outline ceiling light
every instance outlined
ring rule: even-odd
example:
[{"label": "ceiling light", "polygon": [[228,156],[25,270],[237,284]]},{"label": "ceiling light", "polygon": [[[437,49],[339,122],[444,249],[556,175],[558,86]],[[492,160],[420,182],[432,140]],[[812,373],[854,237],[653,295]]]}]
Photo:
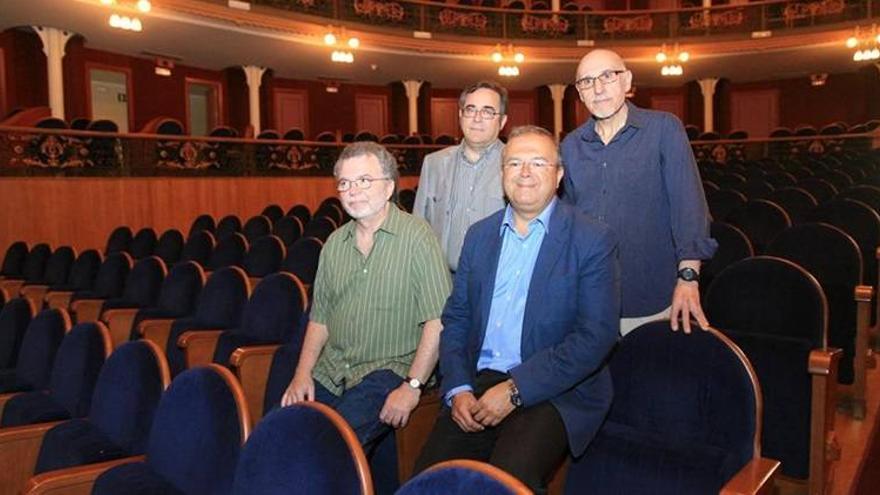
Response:
[{"label": "ceiling light", "polygon": [[661,63],[665,62],[667,58],[666,53],[661,51],[656,54],[655,58],[656,62]]},{"label": "ceiling light", "polygon": [[143,13],[147,13],[151,11],[152,5],[151,7],[151,2],[148,0],[138,0],[136,6],[139,11]]},{"label": "ceiling light", "polygon": [[336,36],[332,33],[328,33],[324,35],[324,43],[327,45],[332,45],[336,44],[337,38],[336,40]]},{"label": "ceiling light", "polygon": [[354,37],[353,37],[349,39],[347,43],[349,47],[353,49],[357,49],[358,48],[360,43],[358,38]]},{"label": "ceiling light", "polygon": [[100,0],[101,4],[104,5],[109,6],[114,4],[115,2],[115,0]]},{"label": "ceiling light", "polygon": [[503,59],[503,55],[499,52],[501,51],[496,51],[492,53],[491,58],[494,63],[500,63]]},{"label": "ceiling light", "polygon": [[689,52],[685,51],[681,51],[678,56],[678,60],[684,63],[688,61],[690,56]]},{"label": "ceiling light", "polygon": [[520,52],[518,52],[514,54],[514,61],[518,64],[520,64],[524,62],[524,55]]},{"label": "ceiling light", "polygon": [[859,41],[857,40],[859,39],[854,36],[850,36],[846,41],[846,46],[849,48],[854,48],[858,45]]}]

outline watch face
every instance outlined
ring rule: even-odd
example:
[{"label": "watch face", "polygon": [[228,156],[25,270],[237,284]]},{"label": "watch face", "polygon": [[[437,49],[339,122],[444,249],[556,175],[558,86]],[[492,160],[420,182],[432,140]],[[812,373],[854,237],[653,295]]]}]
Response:
[{"label": "watch face", "polygon": [[410,387],[418,389],[421,388],[421,383],[418,379],[414,378],[410,378],[407,382]]},{"label": "watch face", "polygon": [[699,278],[698,272],[691,268],[684,268],[678,271],[678,277],[686,281],[693,281]]}]

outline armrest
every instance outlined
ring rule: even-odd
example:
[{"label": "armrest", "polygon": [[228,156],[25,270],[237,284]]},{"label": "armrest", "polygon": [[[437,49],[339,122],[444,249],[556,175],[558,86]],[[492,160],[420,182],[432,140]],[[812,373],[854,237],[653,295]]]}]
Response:
[{"label": "armrest", "polygon": [[854,288],[854,298],[856,302],[856,325],[854,353],[854,381],[843,400],[846,408],[855,419],[864,419],[866,403],[866,383],[869,360],[873,358],[869,353],[871,306],[871,302],[874,295],[873,286],[859,285]]},{"label": "armrest", "polygon": [[260,277],[248,277],[250,287],[256,287],[256,285],[258,285],[262,278]]},{"label": "armrest", "polygon": [[223,330],[199,330],[197,331],[187,331],[180,335],[177,344],[183,350],[185,357],[186,368],[189,369],[199,365],[208,364],[212,362],[215,349],[220,336]]},{"label": "armrest", "polygon": [[416,407],[412,412],[405,427],[395,430],[398,453],[398,468],[399,478],[402,483],[409,479],[412,475],[416,459],[428,438],[438,415],[441,405],[439,390],[435,388],[425,391]]},{"label": "armrest", "polygon": [[267,383],[272,360],[276,351],[281,345],[261,345],[237,348],[230,357],[230,363],[242,386],[254,426],[262,417]]},{"label": "armrest", "polygon": [[5,406],[8,401],[13,397],[19,394],[21,392],[14,392],[8,393],[0,394],[0,418],[2,418]]},{"label": "armrest", "polygon": [[38,311],[42,309],[45,296],[48,293],[49,285],[24,285],[19,292],[20,296],[28,300],[34,308]]},{"label": "armrest", "polygon": [[829,348],[827,350],[817,349],[810,352],[808,370],[812,377],[811,408],[810,463],[809,488],[810,493],[824,493],[832,477],[831,473],[832,463],[840,458],[840,447],[834,432],[834,418],[836,406],[836,388],[839,363],[842,353],[841,349]]},{"label": "armrest", "polygon": [[173,319],[157,319],[153,320],[145,320],[140,322],[138,326],[138,332],[144,339],[149,340],[156,344],[164,352],[167,347],[168,340],[171,328],[174,321]]},{"label": "armrest", "polygon": [[779,461],[762,457],[758,457],[753,459],[728,481],[722,488],[720,495],[769,495],[773,492],[775,475],[781,464]]},{"label": "armrest", "polygon": [[49,429],[63,421],[45,423],[5,428],[0,429],[0,466],[4,466],[0,471],[0,493],[7,494],[17,494],[22,492],[33,473],[44,436]]},{"label": "armrest", "polygon": [[106,310],[102,313],[101,318],[107,325],[110,334],[114,349],[118,347],[129,340],[132,325],[139,308],[127,308],[125,309],[112,309]]},{"label": "armrest", "polygon": [[86,495],[90,494],[95,481],[101,474],[114,467],[125,464],[144,461],[146,456],[134,456],[115,460],[63,469],[47,472],[33,477],[29,480],[26,493],[33,495],[53,494],[64,495]]},{"label": "armrest", "polygon": [[9,296],[15,297],[18,295],[21,288],[24,284],[26,280],[4,280],[0,281],[0,286],[6,291]]},{"label": "armrest", "polygon": [[105,299],[80,299],[70,303],[70,311],[76,315],[75,320],[78,323],[91,322],[95,322],[99,321],[100,313]]},{"label": "armrest", "polygon": [[46,303],[49,308],[67,310],[74,292],[72,291],[50,291],[46,294],[45,299]]}]

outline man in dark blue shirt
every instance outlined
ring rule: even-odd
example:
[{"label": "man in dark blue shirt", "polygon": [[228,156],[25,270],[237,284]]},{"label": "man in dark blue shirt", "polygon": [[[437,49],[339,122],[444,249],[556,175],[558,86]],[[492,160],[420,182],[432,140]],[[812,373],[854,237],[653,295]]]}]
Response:
[{"label": "man in dark blue shirt", "polygon": [[709,214],[694,156],[681,123],[673,114],[642,109],[626,101],[626,94],[631,89],[632,75],[619,55],[609,50],[597,49],[586,55],[579,64],[575,84],[580,97],[592,115],[588,121],[566,137],[562,144],[562,156],[567,168],[564,180],[564,198],[592,217],[608,224],[618,236],[622,282],[621,333],[625,334],[644,322],[669,317],[673,331],[678,329],[680,318],[685,332],[689,332],[691,316],[705,329],[709,324],[701,309],[698,286],[700,261],[711,258],[718,244],[709,237]]}]

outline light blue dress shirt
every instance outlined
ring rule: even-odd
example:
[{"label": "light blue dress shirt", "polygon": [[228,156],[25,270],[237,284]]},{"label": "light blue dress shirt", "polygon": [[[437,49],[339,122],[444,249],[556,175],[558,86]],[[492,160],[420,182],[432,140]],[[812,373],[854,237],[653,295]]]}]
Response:
[{"label": "light blue dress shirt", "polygon": [[[516,231],[512,207],[508,204],[499,234],[502,238],[502,246],[498,264],[489,316],[483,342],[477,364],[477,370],[490,369],[504,373],[521,363],[521,343],[524,312],[534,267],[543,241],[549,227],[549,221],[557,201],[555,196],[545,209],[528,224],[528,232],[523,236]],[[447,403],[451,402],[452,397],[460,392],[473,390],[470,385],[464,385],[451,389],[446,396]]]}]

